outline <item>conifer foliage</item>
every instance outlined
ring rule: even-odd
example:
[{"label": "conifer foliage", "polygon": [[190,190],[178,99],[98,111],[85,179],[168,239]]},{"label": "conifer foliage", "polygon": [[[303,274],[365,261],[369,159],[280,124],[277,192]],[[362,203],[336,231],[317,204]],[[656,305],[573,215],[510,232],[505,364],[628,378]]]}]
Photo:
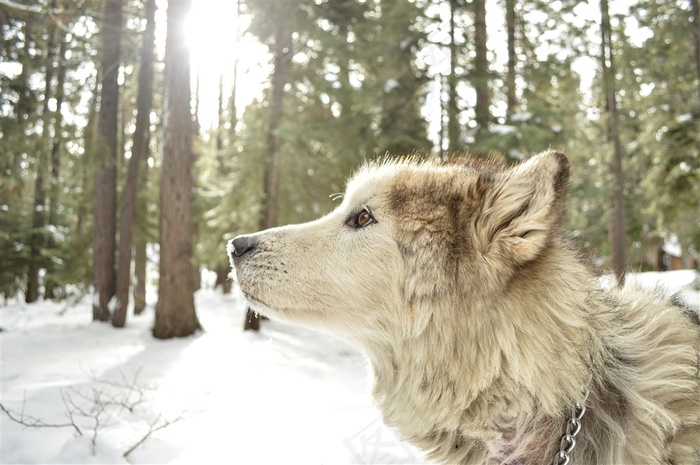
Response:
[{"label": "conifer foliage", "polygon": [[[191,21],[189,33],[183,28],[190,10],[202,7],[188,1],[120,0],[0,0],[0,292],[8,299],[77,299],[93,295],[93,319],[127,326],[129,313],[152,310],[145,300],[146,288],[158,292],[153,335],[164,338],[192,334],[199,326],[191,294],[199,287],[200,270],[215,270],[219,287],[231,289],[224,243],[237,234],[315,218],[334,208],[332,194],[344,191],[345,180],[362,162],[390,154],[446,158],[469,152],[510,163],[551,147],[571,154],[574,173],[566,221],[571,234],[602,267],[614,267],[619,277],[629,268],[656,268],[659,248],[669,238],[679,242],[687,260],[697,256],[700,244],[697,214],[700,204],[700,21],[698,1],[616,0],[551,2],[543,0],[292,1],[224,0],[201,16],[226,14],[226,28],[237,31],[223,43],[209,42],[206,61],[192,43],[219,27],[217,21]],[[215,98],[204,85],[197,93],[190,77],[204,80],[212,72],[207,61],[218,63]]]}]

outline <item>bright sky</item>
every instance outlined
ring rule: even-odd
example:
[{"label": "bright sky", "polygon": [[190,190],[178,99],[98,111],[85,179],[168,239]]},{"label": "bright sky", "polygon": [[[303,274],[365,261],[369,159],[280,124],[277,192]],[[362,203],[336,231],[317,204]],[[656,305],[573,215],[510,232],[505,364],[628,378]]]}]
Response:
[{"label": "bright sky", "polygon": [[[271,72],[270,58],[266,48],[260,44],[249,34],[244,33],[250,19],[243,15],[238,26],[240,32],[237,39],[237,2],[233,0],[195,0],[193,5],[189,23],[188,40],[191,49],[193,80],[193,90],[198,76],[199,80],[199,119],[204,130],[217,126],[218,85],[222,74],[224,80],[225,102],[229,102],[233,79],[234,60],[238,58],[237,85],[237,101],[239,112],[261,95]],[[505,69],[507,57],[504,37],[506,32],[503,7],[498,0],[487,0],[487,23],[489,39],[490,67],[496,71]],[[422,112],[430,124],[430,134],[436,142],[440,116],[440,91],[437,82],[431,84],[426,105]],[[445,49],[438,47],[428,47],[421,52],[419,59],[429,66],[431,75],[444,74],[449,71],[449,57]],[[574,69],[581,75],[583,92],[588,92],[597,68],[597,60],[593,58],[583,58],[574,63]],[[597,22],[600,15],[599,0],[589,0],[577,6],[575,20],[579,21],[590,20]],[[597,41],[598,31],[594,27],[590,34],[593,41]],[[633,26],[628,34],[633,36],[640,31]],[[501,115],[503,109],[493,109]],[[625,13],[619,10],[610,13]],[[162,12],[168,5],[162,5]]]},{"label": "bright sky", "polygon": [[[191,50],[192,77],[193,89],[199,77],[199,120],[204,130],[217,125],[217,116],[219,85],[219,79],[223,75],[224,81],[225,105],[229,103],[231,90],[233,86],[233,73],[235,59],[239,60],[237,71],[237,103],[239,112],[256,98],[260,96],[271,71],[269,64],[267,49],[256,41],[248,34],[239,33],[236,38],[237,10],[237,2],[233,0],[194,0],[190,15],[187,39]],[[239,26],[240,31],[245,31],[248,25],[247,18],[242,16]]]}]

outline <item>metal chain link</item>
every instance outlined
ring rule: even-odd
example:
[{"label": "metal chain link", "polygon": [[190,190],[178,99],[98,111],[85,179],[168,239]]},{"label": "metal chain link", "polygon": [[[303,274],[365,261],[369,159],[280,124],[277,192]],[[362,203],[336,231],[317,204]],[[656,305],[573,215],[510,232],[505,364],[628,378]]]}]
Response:
[{"label": "metal chain link", "polygon": [[588,389],[585,389],[582,403],[577,402],[571,416],[566,423],[565,431],[560,440],[560,447],[553,460],[553,465],[568,465],[570,462],[570,456],[576,445],[576,436],[581,432],[582,426],[582,419],[586,411],[586,403],[590,393]]}]

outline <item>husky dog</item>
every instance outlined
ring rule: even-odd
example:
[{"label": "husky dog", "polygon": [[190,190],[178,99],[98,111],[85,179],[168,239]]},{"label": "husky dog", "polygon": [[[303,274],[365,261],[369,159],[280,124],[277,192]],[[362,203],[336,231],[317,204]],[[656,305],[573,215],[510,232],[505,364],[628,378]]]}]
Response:
[{"label": "husky dog", "polygon": [[697,315],[658,294],[649,294],[632,287],[604,287],[563,240],[560,228],[570,171],[567,156],[550,150],[510,169],[476,161],[448,164],[401,159],[367,164],[349,182],[342,204],[329,214],[309,223],[282,227],[234,238],[227,247],[240,289],[253,308],[270,317],[328,331],[361,346],[370,359],[374,377],[374,396],[388,425],[395,427],[404,439],[423,449],[431,460],[446,463],[491,464],[536,464],[569,462],[577,464],[700,464],[700,326]]}]

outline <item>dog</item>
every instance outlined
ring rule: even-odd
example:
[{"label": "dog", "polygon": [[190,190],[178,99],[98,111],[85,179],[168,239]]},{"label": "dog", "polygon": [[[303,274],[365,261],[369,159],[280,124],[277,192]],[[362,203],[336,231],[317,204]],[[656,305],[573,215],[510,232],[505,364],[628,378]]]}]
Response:
[{"label": "dog", "polygon": [[226,245],[235,277],[249,305],[264,315],[332,333],[362,347],[370,360],[374,379],[373,394],[386,423],[436,462],[474,464],[700,464],[700,323],[697,316],[671,299],[630,286],[605,286],[564,239],[561,226],[570,174],[569,158],[556,151],[546,151],[512,168],[471,160],[449,163],[404,158],[368,163],[349,181],[342,203],[328,215],[306,224],[285,226],[235,238]]}]

